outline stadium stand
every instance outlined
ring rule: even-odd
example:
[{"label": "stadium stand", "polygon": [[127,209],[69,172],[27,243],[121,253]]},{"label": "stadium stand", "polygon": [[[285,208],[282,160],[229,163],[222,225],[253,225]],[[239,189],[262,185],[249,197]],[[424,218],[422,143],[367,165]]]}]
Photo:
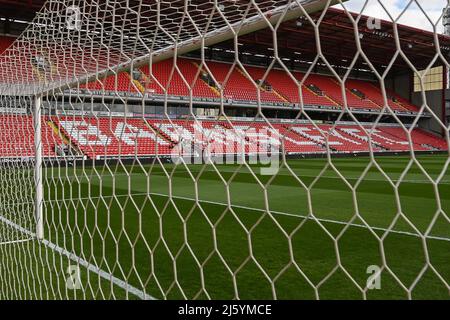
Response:
[{"label": "stadium stand", "polygon": [[[232,65],[227,63],[215,62],[209,61],[207,65],[214,78],[224,89],[224,98],[241,101],[257,101],[258,99],[257,90],[255,86],[243,71],[236,65]],[[261,89],[261,102],[287,102],[269,90],[268,90]]]},{"label": "stadium stand", "polygon": [[[313,85],[319,88],[329,97],[339,105],[344,106],[344,100],[341,86],[336,79],[326,76],[314,74],[309,74],[304,82],[306,86]],[[345,92],[347,100],[348,107],[356,109],[380,109],[380,107],[374,103],[369,100],[362,99],[355,95],[346,88]]]},{"label": "stadium stand", "polygon": [[80,88],[86,88],[94,91],[98,90],[126,92],[137,92],[136,86],[132,84],[132,80],[129,74],[125,72],[121,72],[115,76],[110,76],[103,79],[99,79],[86,85],[87,84],[80,85]]},{"label": "stadium stand", "polygon": [[[9,157],[13,158],[18,157],[34,157],[34,136],[33,117],[26,115],[0,115],[0,157]],[[56,157],[55,146],[60,145],[63,143],[62,139],[53,131],[51,127],[47,125],[47,119],[43,116],[42,130],[43,156],[48,157]]]},{"label": "stadium stand", "polygon": [[298,134],[319,144],[325,147],[325,150],[327,145],[333,150],[340,152],[362,152],[370,150],[366,141],[360,141],[337,130],[329,125],[320,125],[316,127],[312,125],[307,124],[305,125],[296,125],[292,127],[292,130]]},{"label": "stadium stand", "polygon": [[192,60],[184,59],[178,59],[176,64],[177,68],[174,68],[174,61],[170,59],[154,64],[151,71],[149,66],[145,66],[140,69],[142,77],[141,81],[142,85],[152,93],[163,95],[166,87],[169,95],[190,97],[190,92],[189,87],[192,87],[192,94],[194,97],[215,98],[219,96],[201,79],[201,75],[198,69],[197,62]]},{"label": "stadium stand", "polygon": [[202,121],[200,122],[175,120],[171,122],[162,120],[149,120],[155,128],[160,131],[162,135],[166,136],[175,144],[179,145],[177,152],[185,154],[188,152],[197,152],[207,149],[210,154],[232,154],[241,153],[244,149],[246,153],[257,152],[259,140],[251,141],[247,141],[242,138],[245,128],[229,128],[224,122]]},{"label": "stadium stand", "polygon": [[[437,137],[420,129],[416,129],[411,132],[411,137],[414,144],[414,148],[417,150],[429,150],[430,148],[434,148],[438,150],[443,150],[447,149],[447,145],[445,140]],[[398,139],[402,141],[408,141],[407,132],[403,128],[399,127],[380,127],[379,129],[390,136],[394,139]]]},{"label": "stadium stand", "polygon": [[281,149],[283,144],[286,151],[292,153],[321,153],[325,151],[320,144],[297,135],[283,125],[281,124],[273,123],[271,127],[263,123],[254,123],[250,124],[247,122],[241,122],[233,122],[233,129],[238,131],[242,135],[246,135],[254,138],[254,140],[259,147],[259,151],[264,152],[271,147]]},{"label": "stadium stand", "polygon": [[[51,120],[60,132],[90,158],[101,156],[170,154],[175,146],[190,144],[192,150],[203,150],[207,147],[211,153],[239,153],[243,148],[247,154],[276,145],[280,147],[282,139],[286,152],[304,154],[326,152],[327,143],[333,152],[369,152],[369,139],[362,128],[354,125],[340,125],[336,127],[328,125],[297,124],[293,125],[273,123],[271,129],[264,123],[237,121],[231,125],[225,122],[209,121],[196,122],[177,120],[170,121],[149,119],[144,120],[132,118],[125,121],[121,119],[66,117],[44,119],[42,130],[44,139],[44,157],[56,157],[55,146],[64,142],[47,122]],[[265,103],[300,103],[300,93],[305,105],[339,108],[344,104],[341,87],[337,80],[325,75],[311,74],[298,86],[306,74],[299,72],[291,72],[297,83],[285,71],[273,68],[266,74],[266,68],[254,66],[245,66],[251,81],[240,67],[226,63],[208,61],[206,68],[198,59],[178,58],[175,66],[171,59],[154,64],[151,71],[148,65],[131,72],[124,72],[80,86],[93,91],[142,92],[164,96],[166,87],[169,96],[189,97],[191,90],[194,98],[220,99],[220,92],[207,70],[211,72],[214,78],[224,89],[224,98],[253,103],[259,100],[257,90],[251,80],[261,85],[261,101]],[[9,116],[1,116],[2,125],[0,157],[33,156],[34,150],[32,117],[23,115]],[[356,109],[380,110],[385,102],[380,88],[375,82],[353,79],[348,79],[345,84],[345,93],[349,108]],[[370,135],[373,151],[408,151],[410,147],[406,133],[402,128],[394,126],[381,126],[376,129],[365,128]],[[419,129],[414,129],[411,133],[414,151],[447,150],[447,141]],[[389,107],[396,111],[405,112],[417,112],[418,108],[394,92],[387,89]],[[4,51],[15,39],[11,37],[0,36],[0,52]],[[20,125],[23,129],[13,132],[6,128]],[[256,132],[253,136],[248,132]]]},{"label": "stadium stand", "polygon": [[375,151],[379,151],[380,149],[386,151],[405,151],[409,150],[409,145],[407,141],[402,140],[393,138],[388,136],[382,132],[378,130],[370,128],[364,128],[364,131],[361,127],[353,126],[339,126],[338,130],[347,134],[357,139],[358,140],[368,142],[370,136],[370,140],[372,143]]},{"label": "stadium stand", "polygon": [[141,69],[147,78],[146,81],[146,87],[158,94],[164,94],[164,88],[168,88],[168,94],[178,96],[190,96],[190,92],[189,88],[192,87],[192,95],[195,97],[203,97],[216,98],[219,96],[201,79],[201,75],[196,64],[196,62],[183,59],[179,59],[177,62],[177,68],[174,68],[173,60],[168,60],[155,64],[152,70],[152,75],[157,81],[150,76],[150,69],[147,65]]},{"label": "stadium stand", "polygon": [[[393,125],[381,125],[374,129],[368,126],[362,127],[349,124],[341,124],[334,126],[327,124],[298,124],[274,123],[270,126],[263,122],[234,121],[230,124],[224,121],[209,121],[167,120],[131,118],[76,117],[63,116],[63,117],[42,118],[43,153],[44,157],[56,157],[55,147],[64,144],[62,136],[89,158],[121,156],[135,156],[169,155],[179,152],[199,153],[207,151],[211,154],[231,154],[265,152],[274,146],[278,150],[283,145],[287,153],[294,154],[326,153],[327,142],[332,152],[348,153],[369,152],[369,134],[373,152],[398,152],[410,150],[407,134],[403,128]],[[30,157],[34,155],[34,143],[33,120],[30,115],[0,115],[0,157]],[[412,145],[415,151],[435,151],[448,149],[446,141],[417,128],[411,131]],[[18,127],[21,130],[11,130]]]},{"label": "stadium stand", "polygon": [[[221,84],[224,89],[224,98],[243,101],[257,101],[258,99],[256,87],[243,71],[242,71],[238,65],[216,62],[208,62],[207,64],[214,78]],[[265,90],[261,87],[260,93],[262,102],[272,102],[281,103],[286,101],[269,90]]]},{"label": "stadium stand", "polygon": [[407,100],[388,88],[387,87],[386,91],[389,96],[387,97],[391,100],[389,101],[393,101],[396,105],[398,105],[404,109],[414,112],[418,112],[418,107],[417,107],[413,105]]},{"label": "stadium stand", "polygon": [[[376,104],[381,107],[385,106],[384,100],[381,89],[374,83],[366,81],[351,79],[346,80],[346,86],[347,90],[357,89],[362,93],[366,95],[367,99],[368,99]],[[390,97],[387,97],[389,106],[395,111],[406,112],[404,111],[413,112],[417,112],[418,108],[408,103],[400,104],[392,100],[392,96],[397,96],[391,93]]]},{"label": "stadium stand", "polygon": [[60,130],[90,158],[95,158],[99,156],[136,155],[142,156],[160,154],[158,155],[170,154],[170,143],[159,136],[141,119],[128,119],[125,121],[121,118],[114,118],[74,117],[61,117],[54,120]]},{"label": "stadium stand", "polygon": [[[214,82],[214,78],[224,89],[224,99],[243,102],[256,103],[258,96],[257,90],[253,83],[239,67],[227,63],[207,61],[207,68],[197,59],[177,58],[176,67],[171,59],[155,63],[150,71],[150,66],[144,66],[130,73],[124,72],[86,84],[80,85],[80,89],[88,89],[94,91],[141,92],[157,95],[164,95],[166,90],[169,96],[188,98],[191,94],[189,88],[192,87],[192,98],[220,99],[220,91]],[[278,69],[272,69],[264,79],[266,68],[251,66],[245,66],[245,70],[256,84],[260,84],[261,101],[265,103],[288,104],[299,104],[301,93],[304,105],[339,108],[344,105],[341,86],[337,80],[329,76],[314,74],[309,74],[299,88],[300,82],[306,75],[300,72],[292,72],[293,77],[299,82],[297,84],[285,71]],[[384,106],[384,102],[381,90],[377,84],[369,81],[349,79],[345,82],[345,92],[349,109],[380,110]],[[389,105],[394,111],[403,112],[417,112],[418,108],[394,92],[387,90]],[[211,72],[213,77],[208,74],[207,69]]]},{"label": "stadium stand", "polygon": [[[282,142],[287,153],[298,154],[325,153],[327,142],[332,152],[347,153],[369,152],[369,133],[371,138],[373,152],[390,152],[409,151],[410,147],[405,136],[401,135],[403,129],[393,126],[381,126],[375,130],[365,126],[365,132],[360,126],[352,125],[339,125],[335,127],[325,124],[314,125],[308,124],[291,124],[273,123],[271,127],[264,123],[237,121],[230,124],[223,121],[203,121],[143,119],[136,118],[128,119],[125,123],[122,118],[113,119],[100,117],[96,118],[64,117],[55,120],[61,131],[90,158],[105,157],[120,155],[124,156],[137,155],[142,156],[180,154],[198,154],[207,150],[209,154],[239,154],[243,149],[247,153],[265,152],[272,147],[281,148]],[[412,134],[414,151],[446,150],[447,146],[444,140],[431,136],[418,129],[413,129]]]},{"label": "stadium stand", "polygon": [[[265,80],[272,86],[276,93],[282,96],[287,101],[294,103],[300,103],[300,90],[299,85],[284,71],[276,69],[272,69],[268,74]],[[301,88],[301,94],[303,97],[303,101],[305,105],[317,105],[335,107],[339,105],[327,97],[325,93],[322,95],[318,95],[303,85]],[[258,67],[245,67],[254,80],[263,79],[266,72],[266,69]],[[301,74],[297,72],[293,72],[294,77],[299,81],[301,78]]]},{"label": "stadium stand", "polygon": [[280,124],[273,123],[272,125],[274,129],[278,132],[279,139],[283,142],[286,152],[293,153],[302,153],[306,154],[313,153],[321,153],[326,152],[322,145],[312,140],[306,138],[293,132],[291,127]]},{"label": "stadium stand", "polygon": [[[150,71],[148,66],[141,68],[145,81],[145,87],[157,94],[164,94],[163,87],[168,87],[168,94],[178,96],[189,96],[189,86],[193,85],[193,97],[219,98],[220,94],[218,88],[215,88],[212,79],[207,73],[204,67],[199,74],[198,69],[202,62],[192,59],[185,59],[181,58],[177,60],[178,71],[173,65],[173,60],[168,60],[157,63],[153,66],[152,75],[158,81],[160,85],[150,76]],[[261,90],[261,101],[271,103],[300,103],[299,88],[292,78],[284,70],[272,69],[264,79],[266,68],[245,65],[245,69],[255,83],[265,80]],[[224,86],[224,98],[243,101],[257,101],[257,90],[239,67],[219,62],[207,62],[207,66],[218,83]],[[342,88],[335,78],[323,75],[310,74],[305,80],[301,89],[304,104],[335,107],[343,105]],[[380,88],[375,84],[368,81],[349,79],[345,84],[347,103],[350,108],[380,110],[384,103]],[[396,111],[403,111],[415,112],[419,109],[394,93],[390,92],[390,106]],[[305,75],[299,72],[291,72],[298,81],[302,80]],[[354,92],[355,89],[364,95],[363,99]],[[320,90],[320,94],[311,89],[311,85]],[[180,73],[184,75],[184,80]]]}]

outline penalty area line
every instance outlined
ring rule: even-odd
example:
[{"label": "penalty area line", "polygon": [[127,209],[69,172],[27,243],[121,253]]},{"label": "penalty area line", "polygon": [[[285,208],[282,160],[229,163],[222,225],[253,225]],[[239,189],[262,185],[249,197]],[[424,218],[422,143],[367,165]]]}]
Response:
[{"label": "penalty area line", "polygon": [[[420,238],[450,242],[450,238],[430,235],[426,236],[422,236],[416,233],[398,230],[389,230],[385,228],[373,226],[366,227],[366,225],[355,223],[350,223],[343,221],[316,217],[316,218],[310,216],[271,210],[270,213],[275,215],[306,219],[314,221],[316,220],[320,222],[342,225],[349,225],[353,227],[367,229],[371,229],[375,231],[387,232],[395,234],[405,235]],[[88,197],[76,198],[72,200],[90,200],[104,198],[108,199],[113,197],[120,198],[132,196],[145,196],[152,195],[166,198],[170,198],[170,196],[166,194],[154,192],[148,193],[119,194],[114,196]],[[230,207],[251,211],[262,212],[268,212],[267,210],[263,209],[255,208],[234,204]],[[205,203],[227,207],[226,203],[207,200],[199,199],[199,203]],[[196,202],[194,198],[179,196],[173,196],[171,198]],[[59,202],[63,200],[52,199],[45,202]]]},{"label": "penalty area line", "polygon": [[[98,275],[102,278],[111,282],[117,286],[143,300],[157,300],[152,296],[147,294],[143,291],[131,285],[125,281],[118,278],[94,265],[90,263],[86,260],[63,248],[48,240],[45,239],[38,241],[50,249],[53,250],[62,255],[65,256],[72,261],[84,267],[88,270]],[[27,241],[32,239],[36,239],[35,233],[19,225],[4,217],[0,216],[0,221],[9,226],[17,230],[30,237],[30,239],[26,239]],[[19,241],[11,241],[11,243],[16,243]]]},{"label": "penalty area line", "polygon": [[[269,211],[263,209],[255,208],[232,204],[231,207],[247,210],[268,213],[275,214],[275,215],[292,217],[310,220],[341,225],[348,225],[353,227],[367,229],[371,229],[377,231],[386,232],[396,234],[411,236],[428,239],[435,240],[450,242],[450,238],[435,236],[427,235],[429,236],[422,236],[416,233],[404,231],[396,230],[390,230],[385,228],[377,227],[367,227],[366,225],[335,220],[322,218],[316,218],[309,216],[276,211],[271,210]],[[212,201],[204,200],[198,200],[201,204],[201,202],[210,204],[223,206],[227,206],[227,204]],[[194,202],[197,200],[191,198],[179,196],[172,196],[173,199],[188,200]],[[170,198],[170,196],[168,195],[157,193],[148,193],[150,194],[163,197]]]}]

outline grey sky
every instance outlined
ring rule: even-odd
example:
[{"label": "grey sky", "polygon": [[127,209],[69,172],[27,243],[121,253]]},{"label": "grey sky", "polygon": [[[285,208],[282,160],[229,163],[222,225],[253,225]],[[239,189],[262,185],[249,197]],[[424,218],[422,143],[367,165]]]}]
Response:
[{"label": "grey sky", "polygon": [[[442,21],[441,17],[442,13],[442,9],[448,5],[449,0],[367,0],[349,0],[343,4],[348,10],[360,13],[363,9],[363,14],[387,20],[397,19],[399,23],[400,23],[427,30],[433,30],[432,24],[436,25],[438,32],[443,32]],[[420,6],[426,12],[431,22],[427,18],[425,14],[421,11]],[[392,18],[390,18],[386,11],[388,11]],[[337,5],[338,8],[342,8],[342,5]]]}]

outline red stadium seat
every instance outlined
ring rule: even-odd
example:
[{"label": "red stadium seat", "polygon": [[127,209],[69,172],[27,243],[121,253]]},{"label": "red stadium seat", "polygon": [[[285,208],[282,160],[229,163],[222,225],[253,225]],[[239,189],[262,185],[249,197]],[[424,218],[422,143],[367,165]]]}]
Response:
[{"label": "red stadium seat", "polygon": [[[409,151],[411,147],[408,136],[403,129],[397,126],[380,125],[375,129],[346,124],[334,126],[322,124],[315,126],[311,124],[290,124],[238,121],[230,123],[222,121],[207,121],[163,120],[134,118],[74,117],[53,117],[53,121],[64,135],[86,155],[91,158],[125,156],[145,156],[178,154],[182,150],[192,152],[207,152],[211,154],[236,154],[247,153],[284,152],[292,154],[325,153],[328,146],[332,152],[343,153],[369,152],[369,135],[373,152],[386,151]],[[0,120],[0,157],[34,157],[34,137],[32,117],[27,115],[1,115]],[[446,141],[417,128],[411,131],[412,145],[415,151],[448,150]],[[42,129],[43,143],[43,153],[45,157],[56,157],[55,147],[64,142],[47,123],[48,119],[43,117]]]},{"label": "red stadium seat", "polygon": [[136,155],[140,156],[155,155],[155,154],[164,155],[170,154],[170,143],[160,137],[141,119],[106,118],[80,117],[62,117],[57,120],[60,129],[87,155],[92,158],[102,156],[106,157],[111,156],[131,156]]},{"label": "red stadium seat", "polygon": [[4,52],[15,40],[15,38],[6,36],[0,36],[0,54]]},{"label": "red stadium seat", "polygon": [[[333,77],[315,74],[311,74],[300,84],[305,74],[298,72],[291,72],[292,77],[283,70],[271,69],[265,79],[265,85],[259,89],[260,99],[263,103],[289,104],[302,102],[308,106],[321,106],[338,108],[344,106],[344,93],[349,109],[381,110],[384,105],[384,100],[380,88],[373,82],[351,79],[346,80],[343,90],[339,82]],[[146,94],[165,95],[188,98],[192,94],[193,98],[199,98],[220,99],[220,91],[212,83],[208,84],[202,76],[204,74],[213,81],[207,74],[206,69],[199,60],[178,58],[175,67],[172,59],[154,63],[151,69],[148,65],[140,68],[143,77],[139,80],[140,84],[132,81],[130,74],[124,72],[80,86],[92,90],[100,90],[124,92],[134,92],[146,90]],[[266,69],[262,67],[244,66],[251,79],[236,65],[218,62],[207,62],[207,66],[215,79],[223,88],[224,99],[254,103],[258,102],[258,90],[255,86],[266,75]],[[395,93],[387,90],[389,106],[395,111],[406,112],[417,112],[419,109]]]},{"label": "red stadium seat", "polygon": [[[258,91],[254,84],[236,64],[233,68],[233,64],[214,62],[206,62],[214,78],[222,85],[224,98],[242,101],[254,102],[258,101]],[[272,92],[260,89],[260,99],[262,102],[283,103],[287,101]]]},{"label": "red stadium seat", "polygon": [[[0,115],[0,157],[34,157],[35,153],[34,142],[34,131],[33,118],[28,115]],[[47,119],[42,116],[42,126],[41,128],[43,149],[42,150],[44,157],[52,157],[56,156],[55,151],[55,146],[60,145],[62,142],[61,138],[53,132],[52,128],[47,123]]]},{"label": "red stadium seat", "polygon": [[190,97],[190,92],[189,88],[192,87],[192,95],[195,97],[214,98],[218,98],[218,96],[200,77],[199,68],[194,60],[182,59],[178,59],[176,64],[178,68],[174,68],[173,60],[169,60],[171,59],[156,63],[152,66],[151,73],[149,66],[142,67],[141,70],[147,78],[144,80],[146,89],[151,93],[160,94],[160,95],[164,94],[166,89],[169,95]]}]

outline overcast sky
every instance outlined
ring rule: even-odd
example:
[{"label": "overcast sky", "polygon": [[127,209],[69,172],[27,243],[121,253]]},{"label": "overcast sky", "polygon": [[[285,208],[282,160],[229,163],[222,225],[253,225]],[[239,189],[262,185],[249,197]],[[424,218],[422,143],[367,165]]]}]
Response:
[{"label": "overcast sky", "polygon": [[[404,9],[408,7],[398,21],[400,23],[423,29],[432,30],[432,26],[417,4],[419,4],[429,17],[433,24],[438,23],[438,31],[443,33],[442,21],[440,18],[442,14],[442,9],[448,5],[448,0],[381,0],[381,2],[386,9],[391,15],[393,19],[397,19]],[[364,5],[367,1],[367,4],[363,12],[363,14],[387,20],[391,20],[380,4],[378,0],[349,0],[343,3],[348,10],[360,13]],[[341,4],[336,6],[341,8],[342,8]]]}]

